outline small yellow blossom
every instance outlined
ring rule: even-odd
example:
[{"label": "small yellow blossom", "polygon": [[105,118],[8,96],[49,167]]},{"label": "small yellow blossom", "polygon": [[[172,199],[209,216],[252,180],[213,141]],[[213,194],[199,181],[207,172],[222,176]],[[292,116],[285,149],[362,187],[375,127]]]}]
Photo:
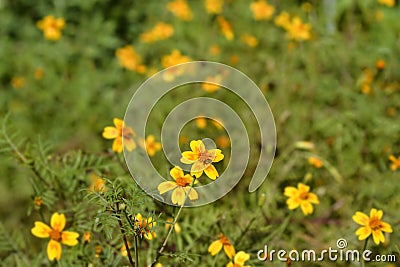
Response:
[{"label": "small yellow blossom", "polygon": [[222,148],[226,148],[230,146],[230,139],[228,137],[224,136],[219,136],[216,140],[216,145],[217,143],[218,147]]},{"label": "small yellow blossom", "polygon": [[44,72],[42,68],[38,67],[37,69],[36,67],[34,74],[35,80],[41,80],[43,78]]},{"label": "small yellow blossom", "polygon": [[195,121],[196,125],[199,129],[203,129],[205,128],[207,124],[207,120],[206,117],[202,116],[200,116],[196,118]]},{"label": "small yellow blossom", "polygon": [[246,261],[248,261],[250,259],[250,255],[244,252],[244,251],[240,251],[235,255],[233,263],[231,262],[230,262],[225,266],[228,267],[251,267],[248,265],[244,265]]},{"label": "small yellow blossom", "polygon": [[224,0],[205,0],[205,4],[206,12],[210,14],[220,14],[222,11],[223,6],[224,2]]},{"label": "small yellow blossom", "polygon": [[146,72],[146,65],[145,67],[142,63],[141,55],[137,54],[133,46],[129,45],[127,45],[123,47],[116,50],[115,54],[117,57],[121,66],[129,70],[142,74]]},{"label": "small yellow blossom", "polygon": [[242,36],[241,34],[241,41],[250,47],[256,47],[258,44],[258,39],[255,37],[251,35],[247,34],[243,34]]},{"label": "small yellow blossom", "polygon": [[145,237],[146,239],[151,240],[157,236],[153,229],[156,225],[156,223],[153,219],[152,217],[147,218],[143,217],[139,212],[134,218],[135,219],[139,234],[140,235]]},{"label": "small yellow blossom", "polygon": [[25,83],[25,78],[24,78],[20,76],[14,76],[13,78],[12,76],[11,82],[11,86],[16,89],[20,89],[20,88],[24,87]]},{"label": "small yellow blossom", "polygon": [[314,157],[309,157],[308,159],[308,163],[316,168],[321,168],[323,165],[323,163],[321,159]]},{"label": "small yellow blossom", "polygon": [[156,263],[155,266],[156,267],[162,267],[164,266],[160,263]]},{"label": "small yellow blossom", "polygon": [[65,20],[62,18],[57,18],[57,19],[52,15],[48,15],[41,20],[37,22],[37,27],[43,31],[44,35],[45,38],[52,41],[56,41],[60,39],[61,37],[61,31],[65,26]]},{"label": "small yellow blossom", "polygon": [[35,209],[40,209],[43,203],[43,200],[41,196],[35,196],[34,201],[34,205]]},{"label": "small yellow blossom", "polygon": [[66,223],[66,219],[64,214],[53,213],[51,217],[50,223],[51,227],[39,221],[35,221],[35,226],[31,229],[31,233],[35,236],[41,238],[50,238],[47,248],[47,255],[50,261],[53,261],[54,259],[59,260],[61,259],[62,251],[61,243],[70,246],[74,246],[78,244],[78,240],[79,234],[75,232],[67,231],[63,231]]},{"label": "small yellow blossom", "polygon": [[102,254],[102,249],[100,245],[97,245],[95,248],[95,256],[96,258],[100,257],[101,252]]},{"label": "small yellow blossom", "polygon": [[161,150],[162,146],[160,142],[155,141],[155,137],[154,135],[150,135],[142,142],[141,146],[145,149],[147,153],[150,157],[154,156],[157,151]]},{"label": "small yellow blossom", "polygon": [[86,231],[83,235],[83,239],[85,242],[90,243],[91,241],[91,233],[90,231]]},{"label": "small yellow blossom", "polygon": [[254,2],[253,1],[250,5],[250,8],[253,14],[253,18],[256,20],[268,20],[271,18],[275,11],[275,7],[271,5],[270,5],[264,0],[258,0]]},{"label": "small yellow blossom", "polygon": [[392,233],[391,225],[381,220],[383,215],[383,211],[372,208],[370,211],[370,215],[369,217],[365,214],[361,212],[357,212],[353,215],[352,219],[358,224],[362,226],[356,232],[357,237],[358,235],[359,240],[364,240],[372,234],[375,244],[379,245],[380,242],[385,243],[385,238],[383,232]]},{"label": "small yellow blossom", "polygon": [[396,158],[394,155],[390,155],[389,158],[389,159],[392,163],[390,168],[391,168],[392,171],[394,171],[398,169],[399,167],[400,169],[400,157]]},{"label": "small yellow blossom", "polygon": [[220,89],[220,86],[217,84],[221,83],[222,78],[220,75],[216,75],[218,76],[212,77],[213,76],[206,77],[206,82],[202,83],[201,86],[206,92],[211,93],[212,93]]},{"label": "small yellow blossom", "polygon": [[296,209],[300,206],[302,211],[305,215],[312,214],[313,212],[313,208],[312,204],[319,204],[319,201],[317,196],[313,193],[309,192],[310,191],[310,187],[302,183],[298,183],[298,187],[297,188],[293,187],[286,187],[284,190],[284,195],[288,197],[289,197],[286,202],[290,210]]},{"label": "small yellow blossom", "polygon": [[287,30],[288,36],[288,38],[297,41],[305,41],[310,39],[311,37],[311,25],[307,23],[303,23],[301,19],[299,17],[295,16],[296,17],[293,17],[291,22],[288,26]]},{"label": "small yellow blossom", "polygon": [[379,70],[383,70],[384,69],[386,64],[384,60],[383,59],[379,59],[376,63],[376,65],[375,63],[377,69]]},{"label": "small yellow blossom", "polygon": [[214,44],[210,47],[210,54],[216,56],[214,55],[219,55],[220,53],[220,49],[218,45]]},{"label": "small yellow blossom", "polygon": [[234,35],[231,24],[223,17],[222,16],[218,16],[217,19],[217,21],[219,25],[220,29],[222,33],[225,37],[226,39],[230,41],[233,40],[234,36]]},{"label": "small yellow blossom", "polygon": [[224,129],[224,126],[221,120],[217,118],[213,118],[211,121],[211,122],[216,128],[220,130]]},{"label": "small yellow blossom", "polygon": [[157,41],[168,39],[170,37],[174,34],[174,29],[172,25],[163,22],[159,22],[149,31],[141,34],[140,36],[140,40],[145,43],[151,43]]},{"label": "small yellow blossom", "polygon": [[[186,194],[188,194],[189,199],[193,201],[198,199],[198,195],[197,191],[193,188],[191,186],[193,182],[193,178],[188,174],[184,175],[183,171],[180,167],[176,166],[170,170],[170,174],[174,181],[168,181],[160,183],[157,188],[160,194],[163,194],[169,191],[173,190],[171,198],[173,204],[181,205],[185,203]],[[197,183],[197,179],[194,183],[195,184]]]},{"label": "small yellow blossom", "polygon": [[236,65],[239,61],[239,58],[237,54],[233,54],[231,55],[229,60],[232,65]]},{"label": "small yellow blossom", "polygon": [[284,28],[286,30],[288,30],[290,26],[290,16],[288,12],[284,11],[283,11],[274,19],[274,23],[278,26]]},{"label": "small yellow blossom", "polygon": [[205,146],[201,140],[191,140],[190,145],[191,151],[186,151],[182,153],[182,157],[180,161],[185,164],[193,164],[191,168],[191,175],[193,176],[200,177],[204,172],[210,179],[215,180],[219,175],[212,163],[221,161],[224,157],[220,149],[216,149],[206,150]]},{"label": "small yellow blossom", "polygon": [[165,69],[166,68],[179,64],[189,62],[191,61],[191,58],[183,55],[181,53],[179,50],[174,49],[169,55],[164,55],[162,58],[162,65]]},{"label": "small yellow blossom", "polygon": [[389,7],[393,7],[395,4],[395,0],[378,0],[379,3],[385,5]]},{"label": "small yellow blossom", "polygon": [[186,1],[187,0],[175,0],[173,1],[168,3],[167,5],[167,9],[174,14],[174,16],[178,17],[180,19],[185,21],[189,21],[192,20],[193,16],[192,12],[189,6]]},{"label": "small yellow blossom", "polygon": [[[182,233],[181,232],[181,228],[179,224],[178,223],[177,221],[174,225],[174,231],[178,234]],[[165,221],[167,222],[165,226],[166,229],[168,229],[172,226],[173,220],[174,222],[173,218],[169,218]]]},{"label": "small yellow blossom", "polygon": [[89,178],[91,182],[90,190],[93,192],[101,192],[99,193],[105,192],[106,188],[106,181],[93,172],[91,174],[90,172]]},{"label": "small yellow blossom", "polygon": [[105,139],[115,139],[112,146],[112,150],[116,152],[121,153],[123,149],[122,145],[122,141],[123,141],[125,146],[128,151],[132,151],[136,148],[136,144],[133,138],[136,135],[132,128],[128,126],[125,126],[123,120],[116,118],[115,117],[113,121],[115,126],[109,126],[105,127],[102,134]]},{"label": "small yellow blossom", "polygon": [[208,249],[208,252],[213,256],[220,252],[221,249],[224,248],[225,253],[231,260],[236,253],[234,247],[229,240],[224,234],[220,233],[219,235],[219,239],[211,243]]}]

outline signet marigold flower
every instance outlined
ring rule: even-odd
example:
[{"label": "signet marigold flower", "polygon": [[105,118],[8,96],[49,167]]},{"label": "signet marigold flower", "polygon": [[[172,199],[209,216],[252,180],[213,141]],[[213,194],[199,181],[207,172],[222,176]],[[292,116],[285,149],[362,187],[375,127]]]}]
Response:
[{"label": "signet marigold flower", "polygon": [[37,22],[37,27],[43,31],[44,36],[47,40],[56,41],[60,39],[61,37],[61,31],[65,26],[65,20],[62,18],[57,18],[57,19],[52,15],[48,15],[41,20]]},{"label": "signet marigold flower", "polygon": [[94,192],[98,192],[102,193],[106,191],[106,181],[93,172],[91,174],[90,172],[89,178],[91,182],[90,191]]},{"label": "signet marigold flower", "polygon": [[190,147],[192,151],[186,151],[182,153],[182,157],[180,161],[185,164],[193,164],[191,168],[191,175],[199,178],[204,172],[210,179],[215,180],[219,175],[217,169],[211,164],[213,163],[221,161],[224,157],[220,149],[216,149],[206,150],[205,146],[201,140],[192,140],[190,143]]},{"label": "signet marigold flower", "polygon": [[74,246],[78,244],[79,233],[70,231],[63,231],[66,223],[66,219],[64,214],[53,213],[50,221],[50,227],[44,223],[39,221],[35,221],[35,226],[31,229],[31,233],[35,236],[41,238],[50,238],[47,248],[47,255],[50,261],[53,261],[54,259],[59,260],[61,259],[62,251],[61,243],[70,246]]},{"label": "signet marigold flower", "polygon": [[206,12],[210,14],[220,14],[222,11],[223,6],[224,2],[224,0],[205,0],[204,4],[206,9]]},{"label": "signet marigold flower", "polygon": [[146,72],[146,66],[143,65],[141,56],[135,51],[134,47],[130,45],[127,45],[123,47],[116,50],[115,54],[119,61],[119,64],[123,67],[129,70],[142,74]]},{"label": "signet marigold flower", "polygon": [[157,235],[153,230],[153,229],[156,225],[156,221],[154,221],[152,217],[146,218],[144,217],[139,213],[135,215],[134,219],[138,228],[139,234],[149,240],[153,240],[152,239],[157,237]]},{"label": "signet marigold flower", "polygon": [[229,41],[233,40],[234,36],[234,35],[231,24],[223,17],[222,16],[218,16],[217,19],[217,21],[220,27],[220,29],[222,33],[228,41]]},{"label": "signet marigold flower", "polygon": [[133,138],[136,134],[131,127],[127,126],[125,126],[123,120],[116,118],[115,117],[113,121],[115,126],[108,126],[104,128],[102,135],[105,139],[114,139],[114,141],[112,146],[112,150],[116,152],[121,153],[123,149],[123,147],[122,143],[124,142],[125,147],[128,151],[132,151],[136,148],[136,144]]},{"label": "signet marigold flower", "polygon": [[208,252],[213,256],[214,256],[220,252],[222,248],[223,248],[226,255],[231,259],[233,258],[236,253],[234,247],[229,240],[224,234],[220,233],[219,235],[219,239],[211,243],[208,249]]},{"label": "signet marigold flower", "polygon": [[323,163],[322,160],[316,157],[309,157],[308,159],[308,163],[316,168],[320,168],[323,167]]},{"label": "signet marigold flower", "polygon": [[[170,174],[174,181],[168,181],[160,183],[157,188],[160,194],[163,194],[169,191],[173,190],[171,198],[173,204],[181,205],[185,203],[186,194],[188,194],[189,199],[193,201],[198,199],[198,195],[197,191],[193,188],[191,186],[193,182],[193,178],[188,174],[184,175],[183,171],[180,167],[176,166],[170,170]],[[197,179],[194,183],[195,184],[197,183]]]},{"label": "signet marigold flower", "polygon": [[370,216],[367,215],[361,212],[357,212],[352,216],[353,221],[362,226],[356,232],[356,236],[357,234],[359,240],[364,240],[372,234],[373,239],[375,244],[379,245],[380,242],[385,243],[385,238],[383,232],[392,233],[393,231],[391,225],[387,223],[382,221],[383,211],[372,208],[370,211]]},{"label": "signet marigold flower", "polygon": [[289,209],[292,210],[297,208],[300,206],[302,211],[305,215],[312,214],[313,212],[313,208],[312,204],[319,204],[318,196],[313,193],[309,192],[310,191],[310,187],[302,183],[298,183],[298,187],[297,188],[289,186],[290,187],[285,187],[284,191],[284,195],[288,197],[289,197],[286,202]]},{"label": "signet marigold flower", "polygon": [[260,0],[253,2],[250,4],[250,8],[253,14],[253,18],[256,20],[268,20],[271,18],[275,11],[275,7],[271,5],[270,5],[264,0]]},{"label": "signet marigold flower", "polygon": [[244,265],[246,261],[248,261],[250,259],[250,255],[246,253],[243,251],[239,251],[235,256],[233,262],[234,263],[230,262],[225,266],[228,267],[251,267],[248,265]]},{"label": "signet marigold flower", "polygon": [[180,19],[185,21],[189,21],[192,20],[193,16],[192,12],[189,6],[186,1],[187,0],[175,0],[173,1],[168,3],[167,5],[167,9],[174,14],[174,16],[178,17]]},{"label": "signet marigold flower", "polygon": [[389,158],[389,159],[392,163],[390,168],[391,168],[392,171],[394,171],[398,169],[399,167],[400,169],[400,157],[396,158],[394,155],[390,155]]},{"label": "signet marigold flower", "polygon": [[142,140],[141,145],[146,151],[147,153],[150,157],[154,156],[157,151],[161,150],[162,146],[160,142],[155,141],[155,137],[154,135],[150,135],[144,140]]}]

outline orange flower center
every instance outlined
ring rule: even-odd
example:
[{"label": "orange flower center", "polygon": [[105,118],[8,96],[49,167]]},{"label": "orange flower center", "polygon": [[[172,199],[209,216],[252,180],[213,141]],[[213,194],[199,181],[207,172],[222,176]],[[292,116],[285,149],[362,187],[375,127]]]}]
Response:
[{"label": "orange flower center", "polygon": [[182,177],[178,177],[176,180],[177,185],[183,187],[185,187],[190,184],[186,178]]},{"label": "orange flower center", "polygon": [[200,153],[199,161],[203,163],[204,165],[208,165],[212,163],[215,157],[214,153],[213,153],[206,151],[202,153]]},{"label": "orange flower center", "polygon": [[372,230],[379,230],[381,227],[381,221],[380,219],[376,217],[372,217],[369,221],[369,225]]},{"label": "orange flower center", "polygon": [[229,245],[230,246],[231,245],[229,240],[228,240],[226,236],[222,235],[220,235],[220,240],[223,244],[225,247],[225,245]]},{"label": "orange flower center", "polygon": [[309,196],[308,192],[301,192],[299,198],[300,196],[300,199],[304,200],[308,200]]},{"label": "orange flower center", "polygon": [[56,229],[52,229],[52,230],[49,234],[51,239],[56,241],[60,241],[61,237],[61,233],[57,230]]}]

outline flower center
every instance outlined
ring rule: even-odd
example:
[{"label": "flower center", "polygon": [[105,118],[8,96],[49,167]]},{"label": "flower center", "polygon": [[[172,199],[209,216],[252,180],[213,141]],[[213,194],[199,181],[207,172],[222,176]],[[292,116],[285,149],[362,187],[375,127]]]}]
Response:
[{"label": "flower center", "polygon": [[200,154],[199,161],[203,163],[204,165],[208,165],[212,163],[215,157],[214,153],[212,153],[207,151],[205,152]]},{"label": "flower center", "polygon": [[301,192],[299,197],[301,198],[299,199],[306,200],[307,200],[309,196],[308,192]]},{"label": "flower center", "polygon": [[53,229],[52,230],[49,234],[51,239],[56,241],[60,241],[61,237],[61,233],[57,230]]},{"label": "flower center", "polygon": [[221,243],[223,243],[223,245],[231,245],[229,240],[228,240],[226,236],[222,235],[221,234],[220,239]]},{"label": "flower center", "polygon": [[379,230],[381,227],[381,221],[380,219],[376,217],[372,217],[369,222],[369,225],[372,230]]},{"label": "flower center", "polygon": [[177,185],[183,187],[187,186],[189,184],[187,180],[188,179],[186,179],[182,177],[178,177],[176,180]]}]

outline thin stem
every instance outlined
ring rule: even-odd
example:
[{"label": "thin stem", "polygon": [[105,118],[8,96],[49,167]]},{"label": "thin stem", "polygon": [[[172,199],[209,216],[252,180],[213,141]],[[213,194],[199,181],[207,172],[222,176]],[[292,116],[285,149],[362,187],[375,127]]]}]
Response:
[{"label": "thin stem", "polygon": [[135,267],[135,263],[133,261],[130,251],[128,242],[126,237],[125,230],[124,230],[122,221],[120,215],[119,205],[117,201],[115,204],[116,210],[116,214],[118,222],[122,236],[123,240],[127,253],[127,254],[130,264],[131,267]]},{"label": "thin stem", "polygon": [[[363,253],[366,249],[369,238],[369,236],[365,241],[363,247],[362,251]],[[365,260],[366,259],[362,258],[361,265],[361,267],[365,267]]]},{"label": "thin stem", "polygon": [[[138,244],[138,237],[135,233],[134,238],[134,244],[135,256],[135,260],[136,266],[139,266],[139,261]],[[127,210],[123,210],[124,215],[130,226],[132,230],[136,233],[136,229],[133,223],[132,222],[131,217],[130,219],[126,211]]]},{"label": "thin stem", "polygon": [[241,233],[239,237],[235,242],[235,246],[239,246],[238,245],[241,241],[244,236],[249,230],[254,221],[255,221],[256,217],[253,217],[248,224],[245,229],[241,231]]}]

